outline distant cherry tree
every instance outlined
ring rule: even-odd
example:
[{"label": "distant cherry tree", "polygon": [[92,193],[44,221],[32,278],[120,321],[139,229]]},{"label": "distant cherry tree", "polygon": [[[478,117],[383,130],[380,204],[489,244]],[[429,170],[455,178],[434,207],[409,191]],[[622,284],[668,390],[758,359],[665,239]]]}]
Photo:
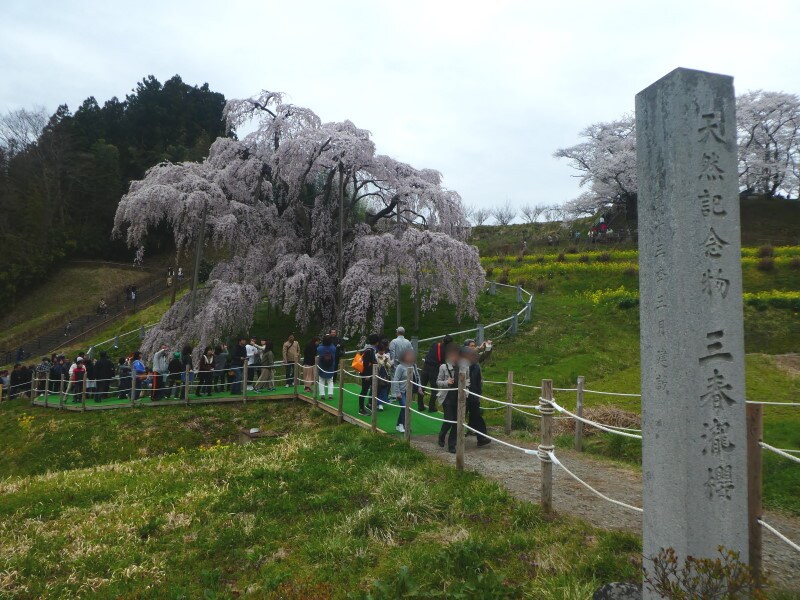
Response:
[{"label": "distant cherry tree", "polygon": [[143,347],[147,352],[163,341],[204,346],[233,333],[248,329],[259,303],[268,300],[304,328],[314,319],[339,326],[348,333],[382,329],[385,311],[396,301],[398,284],[409,284],[425,310],[444,300],[455,304],[458,315],[476,315],[476,301],[485,281],[477,250],[464,241],[470,230],[460,195],[443,187],[438,171],[416,168],[376,152],[370,134],[349,121],[324,123],[312,110],[286,103],[282,94],[265,91],[255,97],[227,102],[224,114],[230,129],[246,126],[255,129],[241,140],[220,137],[213,143],[207,158],[201,163],[162,163],[149,170],[143,179],[132,183],[116,212],[114,232],[134,247],[144,244],[148,233],[165,224],[171,229],[179,254],[202,239],[228,257],[214,266],[205,285],[197,291],[195,314],[188,296],[173,306],[146,336]]},{"label": "distant cherry tree", "polygon": [[[739,155],[739,190],[767,196],[783,196],[794,199],[800,196],[800,97],[794,94],[757,90],[737,96],[737,116],[736,131]],[[554,157],[568,159],[571,166],[577,170],[581,186],[586,190],[566,206],[573,216],[591,215],[612,206],[625,209],[629,215],[634,215],[637,201],[635,121],[633,115],[625,115],[618,120],[593,124],[579,133],[584,141],[573,146],[556,150]]]},{"label": "distant cherry tree", "polygon": [[615,206],[623,208],[631,215],[635,215],[638,188],[636,178],[635,123],[633,115],[625,115],[619,120],[592,124],[579,133],[584,141],[574,146],[557,150],[553,156],[567,159],[572,167],[579,171],[580,186],[588,189],[588,195],[583,197],[580,203],[580,210],[597,212],[604,207]]},{"label": "distant cherry tree", "polygon": [[800,193],[800,97],[793,94],[758,90],[745,93],[737,98],[737,117],[740,187],[756,194],[771,196],[782,195],[788,198],[797,198]]}]

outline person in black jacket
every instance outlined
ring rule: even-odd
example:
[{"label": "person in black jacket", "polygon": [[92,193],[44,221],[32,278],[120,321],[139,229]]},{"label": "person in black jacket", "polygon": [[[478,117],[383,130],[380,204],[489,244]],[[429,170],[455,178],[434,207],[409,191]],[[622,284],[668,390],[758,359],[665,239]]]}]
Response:
[{"label": "person in black jacket", "polygon": [[132,384],[132,371],[130,363],[123,357],[118,359],[118,373],[119,377],[118,398],[120,399],[129,398],[130,396]]},{"label": "person in black jacket", "polygon": [[367,408],[365,404],[368,400],[371,406],[372,392],[372,375],[373,367],[376,363],[376,346],[380,341],[380,336],[376,334],[371,334],[367,340],[367,344],[361,353],[364,368],[361,374],[361,390],[359,396],[359,415],[367,415],[372,412]]},{"label": "person in black jacket", "polygon": [[247,359],[246,338],[241,337],[230,355],[230,361],[231,369],[234,373],[233,382],[231,386],[231,395],[237,395],[242,394],[242,384],[244,363]]},{"label": "person in black jacket", "polygon": [[343,341],[339,338],[337,329],[331,328],[329,331],[329,335],[331,339],[331,343],[336,349],[334,364],[334,374],[333,379],[335,383],[338,378],[339,363],[345,352]]},{"label": "person in black jacket", "polygon": [[[445,355],[448,344],[452,343],[452,337],[446,334],[441,342],[437,342],[432,345],[425,358],[421,375],[421,382],[423,386],[437,387],[436,383],[441,365],[445,363],[446,358]],[[433,413],[437,411],[437,392],[431,391],[429,403],[429,412]],[[424,397],[418,395],[418,411],[425,411]]]},{"label": "person in black jacket", "polygon": [[180,352],[174,352],[168,364],[168,369],[167,388],[166,392],[168,397],[173,397],[178,398],[182,390],[181,383],[182,378],[185,374],[185,370]]},{"label": "person in black jacket", "polygon": [[101,401],[109,397],[110,381],[115,376],[115,368],[113,363],[108,357],[108,353],[104,351],[100,353],[100,358],[96,363],[94,367],[94,373],[96,380],[96,400]]},{"label": "person in black jacket", "polygon": [[487,428],[480,405],[480,399],[473,394],[483,395],[482,376],[482,372],[480,364],[480,356],[477,349],[470,347],[466,347],[462,349],[462,355],[469,363],[469,384],[468,391],[471,392],[467,397],[466,407],[467,413],[467,425],[476,432],[478,446],[484,446],[492,441],[484,435],[487,431]]}]

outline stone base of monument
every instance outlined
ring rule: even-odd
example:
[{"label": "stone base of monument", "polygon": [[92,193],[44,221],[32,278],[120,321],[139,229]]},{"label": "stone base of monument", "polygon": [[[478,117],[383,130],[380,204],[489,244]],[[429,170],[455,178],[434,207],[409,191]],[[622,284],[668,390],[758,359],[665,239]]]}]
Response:
[{"label": "stone base of monument", "polygon": [[620,583],[617,582],[605,584],[593,594],[592,600],[641,600],[642,596],[642,590],[640,586],[632,583]]}]

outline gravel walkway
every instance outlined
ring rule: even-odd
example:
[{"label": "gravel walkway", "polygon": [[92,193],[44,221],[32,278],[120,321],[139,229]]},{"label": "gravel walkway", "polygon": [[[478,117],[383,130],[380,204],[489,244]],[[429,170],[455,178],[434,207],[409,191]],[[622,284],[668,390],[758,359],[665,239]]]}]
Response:
[{"label": "gravel walkway", "polygon": [[[536,458],[495,443],[479,448],[475,447],[475,438],[468,437],[465,458],[465,467],[501,483],[517,498],[533,502],[539,502],[539,481],[540,463]],[[598,527],[641,533],[641,514],[612,504],[596,496],[559,469],[554,466],[553,503],[556,510],[580,517]],[[636,506],[642,506],[642,477],[639,471],[605,460],[568,450],[558,449],[557,454],[564,465],[585,481],[611,498]],[[763,536],[763,565],[775,587],[800,590],[800,554],[765,529]],[[800,540],[800,518],[774,511],[767,511],[764,520],[793,540]],[[414,447],[443,462],[455,464],[455,456],[439,448],[435,436],[421,436],[413,438]],[[534,443],[521,443],[514,441],[516,445],[534,448]]]}]

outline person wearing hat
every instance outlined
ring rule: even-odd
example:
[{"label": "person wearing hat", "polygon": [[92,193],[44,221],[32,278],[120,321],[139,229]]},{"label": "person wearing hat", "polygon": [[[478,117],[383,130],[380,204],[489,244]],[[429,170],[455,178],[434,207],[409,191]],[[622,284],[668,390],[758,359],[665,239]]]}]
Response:
[{"label": "person wearing hat", "polygon": [[408,350],[413,350],[413,347],[410,341],[405,338],[405,329],[401,326],[396,329],[397,337],[390,342],[389,347],[389,354],[393,364],[395,366],[400,363],[402,358]]},{"label": "person wearing hat", "polygon": [[84,378],[86,373],[86,369],[84,363],[84,359],[82,356],[78,356],[74,365],[70,370],[70,390],[69,392],[72,396],[72,402],[77,403],[81,402],[83,393],[84,383]]},{"label": "person wearing hat", "polygon": [[174,351],[168,364],[168,366],[167,397],[179,397],[181,389],[182,374],[184,373],[184,368],[181,353],[177,351]]}]

